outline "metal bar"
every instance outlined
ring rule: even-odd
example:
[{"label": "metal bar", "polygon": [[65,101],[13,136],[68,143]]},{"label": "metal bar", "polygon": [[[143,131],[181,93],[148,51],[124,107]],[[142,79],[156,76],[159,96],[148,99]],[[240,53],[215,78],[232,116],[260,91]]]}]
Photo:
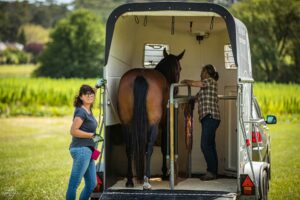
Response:
[{"label": "metal bar", "polygon": [[263,119],[250,119],[250,121],[242,121],[245,123],[258,124],[260,124],[266,121]]},{"label": "metal bar", "polygon": [[252,78],[239,78],[238,81],[239,79],[239,83],[254,83],[254,79]]},{"label": "metal bar", "polygon": [[166,129],[167,128],[166,132],[167,136],[166,135],[167,139],[166,144],[167,146],[167,148],[166,157],[168,161],[170,158],[170,144],[169,146],[170,142],[170,137],[169,139],[170,135],[170,113],[169,104],[168,102],[167,109],[167,125]]},{"label": "metal bar", "polygon": [[174,119],[174,127],[175,143],[175,160],[177,159],[178,155],[178,122],[177,124],[178,120],[178,105],[179,104],[175,103]]},{"label": "metal bar", "polygon": [[174,141],[175,139],[174,144],[174,150],[175,154],[174,161],[175,165],[174,172],[174,178],[175,184],[177,184],[178,170],[178,105],[179,104],[175,103],[174,116]]},{"label": "metal bar", "polygon": [[170,172],[170,186],[171,190],[174,190],[174,105],[171,101],[170,104]]},{"label": "metal bar", "polygon": [[[190,88],[191,87],[186,84],[171,84],[170,89],[170,96],[169,105],[169,109],[170,117],[169,115],[170,123],[170,127],[169,125],[170,131],[170,186],[171,190],[174,190],[174,95],[174,88],[177,87],[186,87]],[[188,96],[191,97],[191,91],[192,90],[188,89]],[[177,120],[176,123],[177,125]]]},{"label": "metal bar", "polygon": [[228,96],[222,95],[218,95],[218,99],[221,100],[236,100],[237,98],[237,96]]}]

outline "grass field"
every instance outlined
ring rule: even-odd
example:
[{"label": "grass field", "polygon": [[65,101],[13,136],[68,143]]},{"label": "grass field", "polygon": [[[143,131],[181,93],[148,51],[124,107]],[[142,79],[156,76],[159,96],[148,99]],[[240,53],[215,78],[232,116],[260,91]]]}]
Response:
[{"label": "grass field", "polygon": [[270,200],[293,200],[300,199],[300,187],[299,183],[300,177],[300,146],[298,142],[300,141],[300,122],[296,123],[284,122],[280,123],[280,121],[278,125],[270,126],[271,137],[272,141],[271,145],[272,151],[272,175],[270,195]]},{"label": "grass field", "polygon": [[[0,116],[0,161],[0,199],[64,199],[71,167],[71,158],[68,151],[68,146],[70,141],[69,128],[71,123],[72,101],[80,85],[84,83],[94,85],[96,79],[62,79],[28,78],[36,66],[0,66]],[[270,126],[272,141],[272,177],[270,195],[271,200],[300,199],[300,188],[299,184],[300,172],[300,158],[299,154],[300,148],[298,141],[300,141],[300,85],[293,84],[255,83],[254,92],[265,114],[277,114],[279,121],[278,125]],[[67,116],[63,117],[11,117],[15,115],[20,116],[24,115],[39,116]]]},{"label": "grass field", "polygon": [[0,160],[1,164],[0,171],[0,189],[1,187],[0,199],[64,199],[66,189],[71,166],[71,158],[68,151],[68,146],[71,138],[68,132],[71,122],[71,116],[64,118],[4,118],[0,119]]},{"label": "grass field", "polygon": [[34,70],[37,69],[38,66],[36,65],[1,65],[0,68],[0,78],[8,78],[12,77],[25,78],[29,78]]},{"label": "grass field", "polygon": [[[73,111],[73,101],[75,96],[78,92],[79,88],[82,84],[87,84],[94,86],[98,78],[90,79],[77,79],[79,78],[67,79],[35,78],[30,77],[32,73],[37,67],[36,65],[23,65],[19,66],[9,65],[0,65],[0,116],[18,116],[22,115],[31,116],[62,116],[71,115]],[[94,105],[98,105],[98,97]],[[95,112],[98,112],[97,107],[99,106],[95,106]]]},{"label": "grass field", "polygon": [[[0,116],[18,116],[22,115],[31,116],[63,116],[72,114],[72,103],[80,85],[87,84],[94,86],[98,78],[86,79],[61,79],[39,78],[28,78],[36,66],[0,66]],[[254,95],[256,96],[264,114],[288,115],[289,119],[300,120],[300,84],[287,84],[265,83],[254,83]],[[10,73],[10,77],[5,76]],[[23,76],[19,76],[22,72]],[[97,101],[94,105],[98,105]]]},{"label": "grass field", "polygon": [[[0,160],[1,164],[0,171],[0,199],[64,199],[71,167],[71,158],[68,151],[68,146],[71,138],[68,132],[71,122],[71,117],[55,118],[25,118],[0,118]],[[300,123],[291,123],[286,121],[270,127],[272,141],[272,179],[270,189],[270,199],[279,200],[300,199],[300,189],[299,185],[300,173],[300,158],[299,154],[300,148],[298,141],[300,141]]]}]

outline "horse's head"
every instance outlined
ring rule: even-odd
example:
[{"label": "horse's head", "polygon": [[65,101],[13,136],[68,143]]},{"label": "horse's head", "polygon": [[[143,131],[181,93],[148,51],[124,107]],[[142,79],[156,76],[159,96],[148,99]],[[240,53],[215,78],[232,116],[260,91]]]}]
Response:
[{"label": "horse's head", "polygon": [[183,52],[176,56],[177,55],[169,54],[167,52],[165,48],[163,52],[164,57],[158,64],[155,69],[161,72],[166,78],[169,84],[176,83],[178,83],[179,82],[181,69],[180,61],[182,58],[185,52],[185,50],[183,50]]}]

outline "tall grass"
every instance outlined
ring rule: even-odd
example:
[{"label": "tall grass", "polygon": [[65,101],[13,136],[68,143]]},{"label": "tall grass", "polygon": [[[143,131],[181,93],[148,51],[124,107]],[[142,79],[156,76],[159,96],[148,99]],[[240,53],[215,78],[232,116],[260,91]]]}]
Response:
[{"label": "tall grass", "polygon": [[[73,110],[72,104],[80,86],[83,84],[95,85],[97,79],[61,79],[39,78],[0,78],[0,115],[5,116],[27,115],[32,116],[62,116],[71,114]],[[287,115],[300,115],[300,85],[294,84],[259,83],[254,83],[254,94],[257,98],[257,99],[264,114]],[[94,105],[98,105],[97,101]]]},{"label": "tall grass", "polygon": [[[83,84],[95,85],[96,79],[61,79],[39,78],[2,78],[0,81],[0,114],[6,116],[26,115],[33,116],[59,116],[68,115],[72,113],[73,109],[72,105],[74,100],[75,95],[78,93],[79,87]],[[98,102],[94,103],[98,105]]]},{"label": "tall grass", "polygon": [[37,65],[27,64],[25,65],[1,65],[0,68],[0,78],[16,77],[25,78],[29,78],[34,70],[38,68],[38,66]]},{"label": "tall grass", "polygon": [[[34,65],[25,65],[21,66],[0,66],[0,116],[7,116],[25,115],[34,116],[61,116],[71,114],[73,110],[72,105],[74,98],[78,91],[80,85],[84,84],[95,85],[96,79],[61,79],[39,78],[29,78],[31,74],[38,66]],[[268,114],[292,116],[296,115],[300,119],[300,84],[287,84],[265,83],[254,83],[254,94],[257,98],[263,113]],[[97,101],[94,105],[98,105]]]},{"label": "tall grass", "polygon": [[295,115],[299,115],[300,113],[300,85],[298,84],[287,84],[267,83],[255,83],[254,86],[254,95],[256,96],[261,108],[262,112],[265,114],[271,114],[282,115],[286,114]]}]

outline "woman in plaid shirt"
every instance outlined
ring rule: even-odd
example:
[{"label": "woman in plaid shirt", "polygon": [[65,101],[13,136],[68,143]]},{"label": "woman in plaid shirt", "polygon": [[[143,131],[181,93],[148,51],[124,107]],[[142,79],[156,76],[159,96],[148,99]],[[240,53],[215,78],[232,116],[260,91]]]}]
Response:
[{"label": "woman in plaid shirt", "polygon": [[202,126],[201,145],[201,149],[204,155],[207,165],[207,173],[199,179],[203,180],[212,180],[217,178],[218,166],[218,161],[216,149],[215,138],[215,134],[218,127],[220,123],[220,115],[218,103],[217,81],[219,78],[219,74],[215,69],[213,65],[208,64],[203,67],[201,73],[201,80],[197,81],[191,80],[183,80],[182,82],[194,87],[200,87],[200,90],[197,95],[198,103],[199,120]]}]

